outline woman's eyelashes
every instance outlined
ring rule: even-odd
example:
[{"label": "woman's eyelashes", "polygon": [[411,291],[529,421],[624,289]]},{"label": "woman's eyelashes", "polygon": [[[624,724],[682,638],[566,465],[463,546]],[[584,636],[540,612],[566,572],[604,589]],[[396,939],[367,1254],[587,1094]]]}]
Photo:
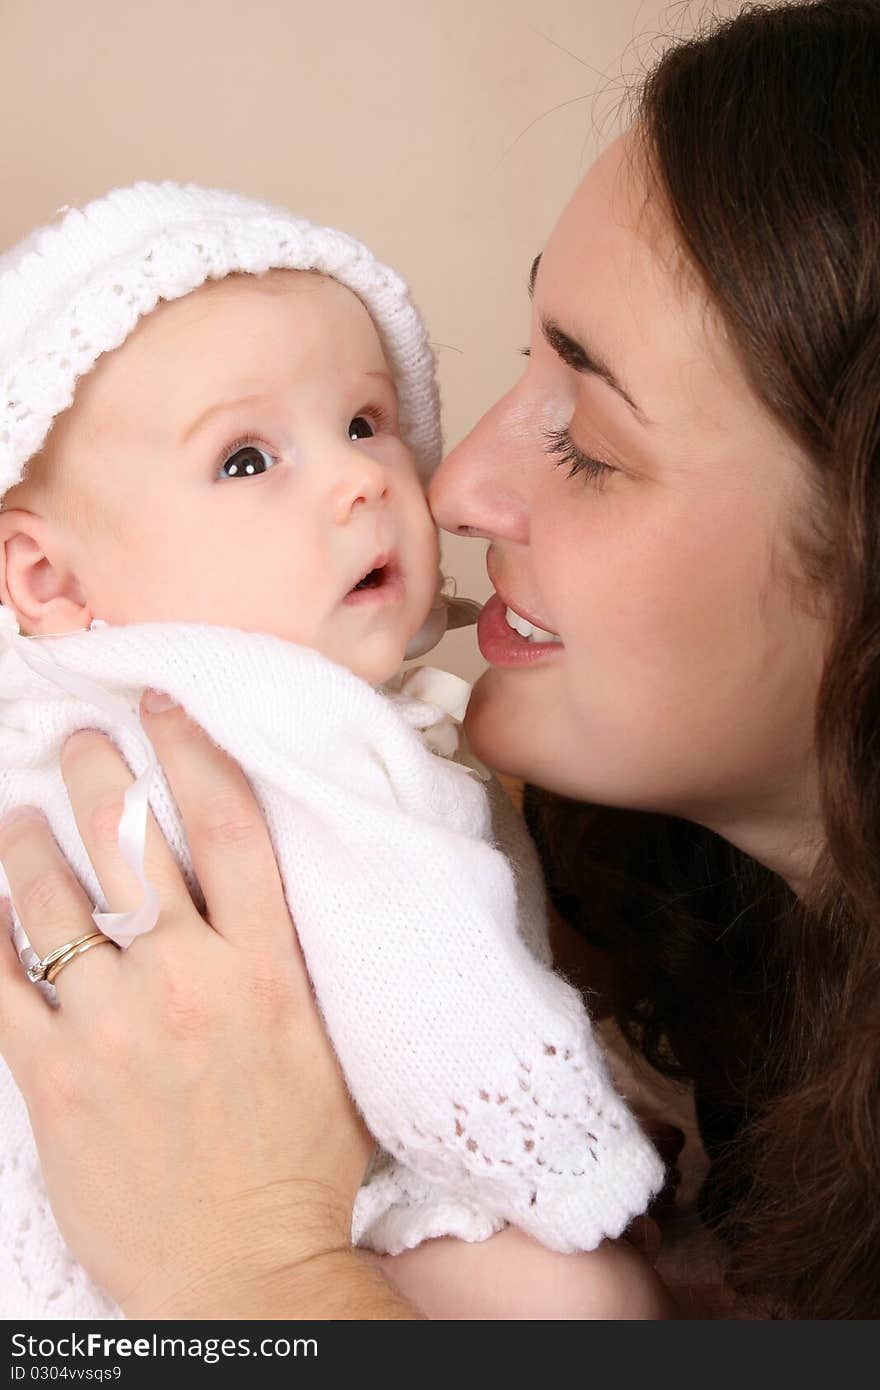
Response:
[{"label": "woman's eyelashes", "polygon": [[[246,436],[234,440],[225,446],[221,453],[216,472],[219,477],[258,476],[272,469],[284,456],[275,453],[262,441],[250,436]],[[350,419],[347,432],[349,441],[353,443],[373,437],[387,427],[389,419],[387,412],[381,407],[370,406],[364,409]]]},{"label": "woman's eyelashes", "polygon": [[583,475],[586,480],[601,486],[606,478],[619,470],[598,459],[584,453],[575,445],[566,426],[544,432],[546,452],[557,456],[557,466],[568,466],[568,477],[572,478],[579,474]]},{"label": "woman's eyelashes", "polygon": [[[600,487],[607,477],[619,470],[597,458],[583,453],[575,444],[571,438],[567,426],[544,432],[546,452],[557,455],[557,466],[569,466],[568,478],[581,474],[589,481]],[[519,349],[520,354],[528,358],[532,355],[529,345]]]}]

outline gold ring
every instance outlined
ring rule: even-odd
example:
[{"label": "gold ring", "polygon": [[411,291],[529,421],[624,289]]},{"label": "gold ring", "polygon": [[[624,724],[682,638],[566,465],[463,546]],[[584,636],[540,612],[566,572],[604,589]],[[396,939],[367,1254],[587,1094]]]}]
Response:
[{"label": "gold ring", "polygon": [[46,983],[52,983],[61,969],[78,955],[88,950],[93,946],[105,943],[115,945],[117,944],[102,932],[96,930],[57,948],[40,960],[32,963],[27,969],[28,980],[35,983],[45,979]]},{"label": "gold ring", "polygon": [[63,967],[77,956],[100,944],[108,944],[116,946],[115,942],[109,937],[100,932],[73,946],[50,967],[45,976],[47,983],[53,983],[56,977]]}]

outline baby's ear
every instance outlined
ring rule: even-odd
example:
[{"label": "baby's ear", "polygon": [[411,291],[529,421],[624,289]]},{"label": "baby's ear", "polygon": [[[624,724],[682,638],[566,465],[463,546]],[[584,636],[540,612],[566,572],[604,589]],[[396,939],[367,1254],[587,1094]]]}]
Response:
[{"label": "baby's ear", "polygon": [[69,544],[54,522],[24,509],[0,510],[0,600],[15,613],[25,635],[46,635],[88,628],[91,618],[80,583],[72,568]]}]

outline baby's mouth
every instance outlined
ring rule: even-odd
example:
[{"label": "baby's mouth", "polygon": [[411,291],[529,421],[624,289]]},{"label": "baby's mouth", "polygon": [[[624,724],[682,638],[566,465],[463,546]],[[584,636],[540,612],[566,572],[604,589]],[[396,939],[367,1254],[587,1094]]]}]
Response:
[{"label": "baby's mouth", "polygon": [[386,553],[375,558],[370,567],[347,593],[346,598],[363,593],[398,587],[402,576],[401,567],[395,556]]},{"label": "baby's mouth", "polygon": [[386,577],[386,566],[371,569],[353,588],[350,592],[355,592],[370,588],[376,588],[381,587]]}]

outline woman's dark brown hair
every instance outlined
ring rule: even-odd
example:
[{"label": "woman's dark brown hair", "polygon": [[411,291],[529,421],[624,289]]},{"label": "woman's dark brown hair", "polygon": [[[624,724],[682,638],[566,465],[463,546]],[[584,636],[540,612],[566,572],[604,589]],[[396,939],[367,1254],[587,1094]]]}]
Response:
[{"label": "woman's dark brown hair", "polygon": [[673,818],[577,804],[528,789],[527,812],[544,857],[553,896],[565,916],[615,953],[617,1016],[630,1039],[662,1070],[694,1081],[699,1117],[712,1165],[701,1199],[703,1214],[727,1238],[732,1283],[773,1315],[820,1318],[880,1316],[880,4],[875,0],[821,0],[811,3],[754,7],[667,52],[639,92],[635,129],[649,175],[649,198],[670,218],[679,244],[719,313],[756,396],[809,457],[812,504],[809,532],[797,536],[804,574],[831,614],[833,634],[817,704],[816,741],[827,846],[801,899],[777,877],[704,828]]}]

